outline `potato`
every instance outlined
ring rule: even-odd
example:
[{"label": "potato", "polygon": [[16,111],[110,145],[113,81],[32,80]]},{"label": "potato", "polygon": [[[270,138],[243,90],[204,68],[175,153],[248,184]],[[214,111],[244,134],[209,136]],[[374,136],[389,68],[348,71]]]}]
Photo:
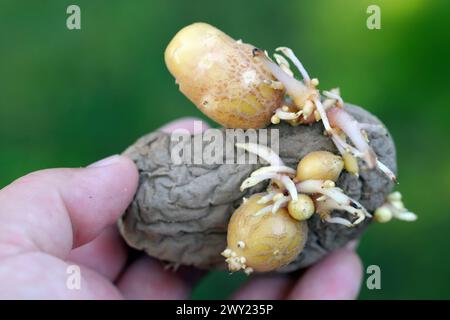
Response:
[{"label": "potato", "polygon": [[215,121],[225,127],[246,129],[251,128],[262,128],[268,125],[274,110],[280,106],[283,96],[283,90],[274,89],[263,81],[274,79],[269,70],[264,67],[258,59],[254,59],[252,53],[254,46],[235,40],[216,28],[205,23],[195,23],[184,28],[177,33],[166,48],[165,55],[166,65],[178,84],[181,92],[197,106],[202,112]]},{"label": "potato", "polygon": [[233,214],[228,225],[227,240],[228,245],[223,254],[227,259],[230,271],[236,271],[243,269],[248,273],[253,271],[264,272],[275,270],[286,265],[295,259],[303,249],[307,238],[307,223],[293,219],[289,214],[286,208],[281,208],[275,213],[268,213],[258,216],[254,216],[258,211],[265,207],[265,205],[256,203],[261,199],[262,194],[256,194],[243,201],[241,205]]},{"label": "potato", "polygon": [[[143,137],[127,149],[124,154],[135,161],[140,173],[140,182],[135,198],[119,222],[119,230],[129,245],[161,260],[177,265],[190,265],[205,269],[225,269],[227,265],[220,253],[227,247],[227,228],[231,215],[242,203],[242,198],[264,191],[267,186],[263,183],[241,192],[239,188],[242,182],[256,169],[265,164],[176,165],[171,162],[171,138],[167,133],[153,132]],[[292,271],[309,266],[331,251],[344,246],[348,241],[358,238],[370,222],[370,218],[353,228],[321,222],[319,215],[314,214],[307,222],[309,231],[306,245],[297,258],[286,266],[276,270],[282,272]],[[269,126],[268,130],[279,129],[280,137],[279,153],[286,165],[295,168],[301,158],[313,151],[324,150],[336,154],[337,150],[329,137],[323,135],[323,125],[318,123],[293,127],[285,123],[274,126]],[[362,204],[369,212],[373,212],[382,205],[394,184],[381,172],[362,168],[359,176],[343,171],[336,182],[337,186]],[[370,144],[385,164],[396,171],[395,147],[391,137],[384,128],[369,132]],[[358,120],[365,123],[382,124],[379,120],[368,112],[356,106],[346,105],[346,109]]]},{"label": "potato", "polygon": [[297,173],[296,177],[298,181],[302,181],[311,179],[316,180],[326,180],[337,181],[338,178],[344,166],[344,162],[341,156],[339,156],[327,151],[316,151],[308,154],[300,161],[297,167]]},{"label": "potato", "polygon": [[313,200],[307,195],[303,194],[299,194],[297,200],[290,200],[288,204],[288,211],[292,218],[301,221],[309,219],[314,213],[315,212],[315,208]]}]

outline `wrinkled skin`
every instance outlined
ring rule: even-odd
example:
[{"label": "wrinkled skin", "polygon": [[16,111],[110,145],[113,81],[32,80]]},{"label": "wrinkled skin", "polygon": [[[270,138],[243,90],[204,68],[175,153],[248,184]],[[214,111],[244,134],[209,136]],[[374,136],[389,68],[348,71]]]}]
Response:
[{"label": "wrinkled skin", "polygon": [[[192,265],[206,269],[227,267],[220,253],[226,246],[226,235],[227,225],[231,215],[241,202],[243,197],[264,190],[267,185],[262,183],[244,192],[239,191],[240,184],[253,171],[264,164],[250,165],[246,164],[200,165],[173,165],[170,160],[171,150],[170,136],[166,133],[154,132],[143,137],[123,153],[136,162],[140,172],[140,182],[135,198],[123,217],[119,222],[119,229],[129,246],[145,251],[150,255],[175,264]],[[314,214],[308,221],[309,232],[306,247],[295,260],[279,271],[287,272],[306,267],[316,262],[330,251],[342,247],[351,240],[358,238],[369,223],[369,218],[353,229],[323,222]],[[280,156],[289,167],[296,168],[298,161],[310,151],[323,150],[338,153],[330,139],[323,135],[323,126],[320,122],[309,126],[302,125],[295,127],[284,124],[268,127],[280,129]],[[366,170],[360,161],[360,176],[356,177],[344,171],[336,183],[347,195],[362,203],[370,213],[383,203],[385,197],[392,189],[393,183],[380,172]],[[383,163],[396,172],[396,161],[395,146],[388,131],[384,128],[368,132],[371,145]],[[346,109],[360,122],[375,124],[381,123],[378,119],[366,111],[356,106],[346,105]]]}]

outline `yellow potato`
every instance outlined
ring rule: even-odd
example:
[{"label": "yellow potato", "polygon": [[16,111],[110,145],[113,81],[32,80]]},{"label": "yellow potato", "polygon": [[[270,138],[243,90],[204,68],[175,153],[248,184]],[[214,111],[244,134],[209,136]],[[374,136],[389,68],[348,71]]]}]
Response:
[{"label": "yellow potato", "polygon": [[297,167],[297,173],[296,177],[298,181],[311,180],[328,180],[337,181],[338,178],[344,166],[344,163],[341,157],[327,151],[315,151],[311,152],[302,158]]},{"label": "yellow potato", "polygon": [[274,110],[282,104],[283,90],[274,89],[263,80],[274,80],[271,72],[264,67],[259,60],[254,58],[252,54],[254,47],[235,40],[216,28],[205,23],[195,23],[180,30],[171,41],[165,51],[165,60],[167,67],[178,83],[181,92],[209,117],[225,127],[246,129],[251,128],[262,128],[268,125]]},{"label": "yellow potato", "polygon": [[256,217],[255,213],[266,206],[268,204],[258,204],[257,201],[261,198],[263,194],[255,194],[242,204],[234,213],[230,220],[228,227],[227,241],[228,245],[226,255],[232,257],[227,259],[230,271],[236,271],[240,269],[262,272],[266,272],[278,269],[294,260],[303,249],[307,238],[307,226],[306,222],[293,219],[289,214],[286,208],[281,208],[274,215],[270,212]]},{"label": "yellow potato", "polygon": [[296,201],[292,200],[289,201],[288,206],[288,211],[292,218],[293,218],[300,221],[309,219],[314,213],[315,212],[315,208],[313,200],[307,195],[303,194],[299,194],[297,199]]}]

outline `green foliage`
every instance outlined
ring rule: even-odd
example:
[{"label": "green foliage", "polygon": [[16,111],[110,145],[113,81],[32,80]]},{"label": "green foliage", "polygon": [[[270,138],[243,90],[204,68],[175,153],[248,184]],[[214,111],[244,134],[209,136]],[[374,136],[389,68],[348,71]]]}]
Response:
[{"label": "green foliage", "polygon": [[[398,149],[400,188],[408,207],[419,215],[419,221],[411,224],[396,222],[386,225],[373,226],[362,239],[359,251],[365,265],[378,264],[382,272],[382,290],[362,290],[361,297],[365,299],[414,298],[450,298],[449,250],[450,236],[447,230],[450,223],[450,150],[448,140],[450,129],[449,87],[450,55],[450,5],[444,0],[348,1],[237,1],[96,1],[78,0],[82,15],[82,30],[67,31],[65,9],[74,1],[46,1],[0,0],[0,7],[0,186],[4,186],[16,178],[31,171],[49,167],[82,166],[113,153],[119,153],[140,136],[178,117],[189,116],[204,117],[178,90],[163,61],[163,49],[178,29],[192,22],[205,21],[217,26],[231,35],[271,51],[279,45],[286,45],[294,49],[312,76],[318,76],[321,89],[340,86],[344,100],[363,106],[378,115],[387,125],[395,138]],[[245,278],[240,276],[229,277],[226,273],[213,273],[194,292],[194,298],[223,298]],[[366,7],[371,4],[379,4],[382,14],[382,30],[366,29]]]}]

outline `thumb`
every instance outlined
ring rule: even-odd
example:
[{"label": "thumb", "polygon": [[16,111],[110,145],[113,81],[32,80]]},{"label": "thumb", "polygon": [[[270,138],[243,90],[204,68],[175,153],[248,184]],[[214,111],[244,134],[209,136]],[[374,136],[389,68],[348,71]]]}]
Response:
[{"label": "thumb", "polygon": [[5,248],[3,254],[23,251],[38,250],[63,258],[74,248],[90,241],[100,234],[105,227],[114,223],[125,210],[131,201],[137,188],[138,176],[135,164],[130,160],[122,156],[113,156],[94,163],[86,168],[70,169],[51,169],[34,172],[19,179],[0,191],[0,248]]}]

